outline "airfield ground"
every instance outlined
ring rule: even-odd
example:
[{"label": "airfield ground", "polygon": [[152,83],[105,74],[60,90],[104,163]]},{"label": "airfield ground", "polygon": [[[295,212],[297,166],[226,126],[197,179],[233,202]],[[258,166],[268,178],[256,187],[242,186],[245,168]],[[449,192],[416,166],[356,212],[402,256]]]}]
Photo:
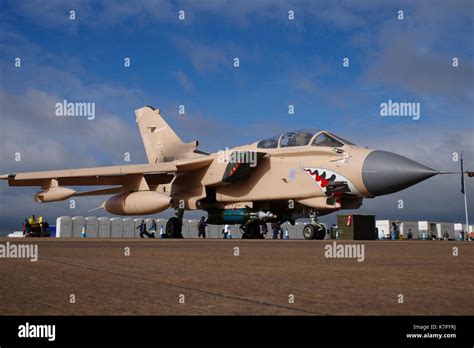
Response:
[{"label": "airfield ground", "polygon": [[[16,240],[8,239],[11,243],[38,243],[39,259],[36,263],[26,259],[0,259],[0,313],[4,315],[187,315],[229,315],[233,314],[298,315],[377,315],[393,314],[436,315],[474,315],[474,284],[472,276],[474,267],[474,243],[438,241],[365,241],[365,261],[360,263],[353,259],[331,259],[324,256],[324,247],[329,241],[170,240],[79,240],[42,239]],[[130,247],[130,256],[124,256],[124,247]],[[458,247],[459,256],[453,256],[453,247]],[[235,247],[239,248],[240,256],[234,256]],[[75,295],[75,303],[70,303],[71,294]],[[399,295],[403,295],[403,303],[398,303]],[[294,294],[294,303],[289,303],[290,296]],[[8,240],[3,238],[0,243],[4,244]]]}]

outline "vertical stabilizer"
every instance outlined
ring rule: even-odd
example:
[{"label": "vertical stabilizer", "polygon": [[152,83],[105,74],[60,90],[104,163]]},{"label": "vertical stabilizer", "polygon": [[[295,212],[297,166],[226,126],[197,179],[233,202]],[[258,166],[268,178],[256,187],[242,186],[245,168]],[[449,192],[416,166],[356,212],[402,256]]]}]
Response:
[{"label": "vertical stabilizer", "polygon": [[187,154],[192,153],[197,146],[197,142],[183,143],[179,137],[170,127],[162,117],[159,109],[153,109],[152,107],[146,106],[135,111],[136,119],[148,159],[149,163],[166,162],[172,161],[183,157]]}]

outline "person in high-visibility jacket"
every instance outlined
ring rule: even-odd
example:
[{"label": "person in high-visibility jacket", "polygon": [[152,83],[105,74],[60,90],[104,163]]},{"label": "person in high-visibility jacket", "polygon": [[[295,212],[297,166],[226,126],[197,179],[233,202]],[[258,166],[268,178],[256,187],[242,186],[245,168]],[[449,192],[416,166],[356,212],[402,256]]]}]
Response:
[{"label": "person in high-visibility jacket", "polygon": [[33,214],[28,220],[28,222],[30,225],[31,226],[37,223],[36,218],[35,214],[34,216]]}]

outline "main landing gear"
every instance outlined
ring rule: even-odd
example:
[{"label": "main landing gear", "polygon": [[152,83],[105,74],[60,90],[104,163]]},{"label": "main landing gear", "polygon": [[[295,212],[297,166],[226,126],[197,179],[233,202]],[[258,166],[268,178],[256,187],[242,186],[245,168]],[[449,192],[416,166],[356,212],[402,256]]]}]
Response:
[{"label": "main landing gear", "polygon": [[322,240],[325,238],[326,234],[326,227],[318,221],[317,213],[315,210],[311,210],[310,215],[311,223],[308,224],[304,226],[303,230],[303,234],[304,238],[308,240],[313,239]]},{"label": "main landing gear", "polygon": [[241,228],[243,232],[242,237],[242,239],[262,239],[264,238],[262,234],[260,232],[260,224],[258,220],[256,220],[244,225],[242,225]]},{"label": "main landing gear", "polygon": [[166,237],[169,238],[183,238],[182,233],[182,222],[184,211],[184,210],[179,209],[176,213],[177,216],[175,217],[170,218],[167,222],[166,227]]}]

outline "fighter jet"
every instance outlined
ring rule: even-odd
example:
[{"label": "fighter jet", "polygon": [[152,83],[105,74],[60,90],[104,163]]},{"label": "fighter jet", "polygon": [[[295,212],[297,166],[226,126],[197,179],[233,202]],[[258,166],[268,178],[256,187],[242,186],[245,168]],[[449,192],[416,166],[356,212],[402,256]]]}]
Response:
[{"label": "fighter jet", "polygon": [[[400,191],[440,173],[436,170],[391,152],[370,149],[356,145],[328,131],[315,129],[288,131],[273,137],[250,144],[210,154],[197,150],[198,141],[184,143],[166,122],[158,110],[148,106],[135,111],[136,119],[149,163],[143,164],[33,172],[1,175],[0,179],[7,180],[10,186],[40,186],[42,190],[35,194],[34,200],[39,203],[59,201],[74,197],[98,195],[112,195],[99,207],[114,215],[144,215],[155,214],[172,207],[177,215],[169,219],[166,226],[167,237],[181,238],[182,219],[185,210],[207,210],[209,224],[239,224],[243,232],[243,238],[260,238],[260,224],[268,222],[283,223],[287,221],[293,225],[298,218],[309,218],[311,222],[304,226],[303,232],[305,239],[323,239],[326,233],[324,225],[319,222],[318,217],[343,209],[356,209],[360,207],[364,198],[372,198]],[[108,186],[92,191],[79,192],[66,186],[95,186]]]}]

